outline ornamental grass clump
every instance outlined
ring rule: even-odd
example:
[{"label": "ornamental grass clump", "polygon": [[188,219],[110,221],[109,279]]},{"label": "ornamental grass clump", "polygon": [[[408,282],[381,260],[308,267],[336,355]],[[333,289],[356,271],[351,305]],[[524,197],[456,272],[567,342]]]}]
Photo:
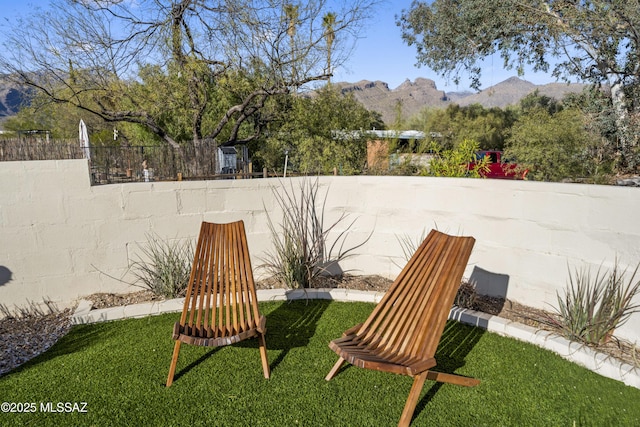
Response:
[{"label": "ornamental grass clump", "polygon": [[404,262],[399,264],[394,262],[399,268],[403,268],[420,246],[427,236],[427,232],[425,228],[417,239],[414,239],[410,236],[406,234],[401,236],[395,236],[402,249]]},{"label": "ornamental grass clump", "polygon": [[[261,266],[275,279],[292,288],[310,288],[314,279],[321,275],[330,275],[332,268],[349,256],[366,242],[368,238],[356,245],[345,248],[347,234],[355,222],[354,220],[347,224],[342,231],[337,230],[339,226],[346,221],[348,215],[343,212],[328,228],[324,224],[324,210],[327,192],[321,202],[318,197],[319,187],[318,180],[302,179],[297,192],[291,180],[289,188],[281,186],[282,191],[273,190],[277,202],[283,213],[282,221],[278,226],[274,223],[266,208],[269,228],[271,233],[274,248],[263,257]],[[334,232],[338,235],[329,245],[329,235]]]},{"label": "ornamental grass clump", "polygon": [[570,273],[568,286],[563,297],[558,294],[558,301],[557,316],[547,319],[550,324],[558,328],[566,338],[592,345],[599,345],[607,342],[612,336],[614,330],[624,324],[633,313],[640,312],[640,304],[632,302],[634,298],[640,293],[640,279],[636,281],[636,277],[640,264],[635,269],[629,279],[625,280],[626,270],[621,272],[617,261],[612,270],[608,273],[601,273],[601,266],[597,271],[594,277],[588,269],[575,270],[574,275]]},{"label": "ornamental grass clump", "polygon": [[[12,311],[7,305],[0,303],[0,319],[8,319],[19,320],[36,319],[51,315],[59,314],[61,311],[50,299],[44,298],[42,304],[38,304],[32,301],[29,301],[27,306],[15,306]],[[46,308],[46,311],[43,307],[43,304]]]},{"label": "ornamental grass clump", "polygon": [[156,235],[148,234],[146,245],[139,245],[142,254],[132,265],[132,272],[136,280],[133,284],[150,290],[156,295],[168,298],[175,298],[184,296],[188,284],[192,262],[194,255],[193,241],[187,240],[164,240]]}]

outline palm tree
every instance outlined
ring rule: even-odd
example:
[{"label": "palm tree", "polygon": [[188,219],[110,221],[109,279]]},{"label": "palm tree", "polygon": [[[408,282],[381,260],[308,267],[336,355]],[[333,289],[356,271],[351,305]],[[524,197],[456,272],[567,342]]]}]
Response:
[{"label": "palm tree", "polygon": [[334,25],[336,21],[336,14],[332,12],[328,12],[323,18],[322,24],[325,30],[324,33],[326,39],[327,47],[327,73],[329,74],[329,78],[328,82],[330,85],[331,79],[331,60],[332,46],[335,39]]},{"label": "palm tree", "polygon": [[299,14],[298,10],[300,5],[294,5],[290,3],[286,3],[284,6],[284,10],[285,16],[287,20],[287,34],[290,38],[291,57],[292,71],[292,79],[295,80],[297,79],[295,64],[295,41],[296,27],[300,21],[298,20]]}]

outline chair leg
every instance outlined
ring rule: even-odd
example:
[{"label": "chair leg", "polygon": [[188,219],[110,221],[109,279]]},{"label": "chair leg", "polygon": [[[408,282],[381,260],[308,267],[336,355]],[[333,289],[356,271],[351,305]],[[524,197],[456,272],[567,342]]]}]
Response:
[{"label": "chair leg", "polygon": [[345,361],[345,359],[341,357],[339,357],[339,359],[325,378],[326,382],[332,379],[337,373]]},{"label": "chair leg", "polygon": [[268,362],[267,355],[266,342],[264,334],[260,334],[258,338],[259,342],[259,347],[264,375],[265,378],[268,379],[270,378],[270,368]]},{"label": "chair leg", "polygon": [[427,379],[432,381],[443,382],[457,385],[470,387],[478,385],[480,382],[480,380],[474,378],[466,377],[458,375],[432,371],[427,371]]},{"label": "chair leg", "polygon": [[414,381],[407,399],[399,422],[397,427],[405,427],[409,426],[416,406],[425,381],[427,379],[427,375],[428,371],[419,374],[414,377]]},{"label": "chair leg", "polygon": [[174,349],[170,367],[168,376],[166,384],[166,387],[170,387],[173,381],[175,373],[180,347],[181,341],[176,341],[174,347]]}]

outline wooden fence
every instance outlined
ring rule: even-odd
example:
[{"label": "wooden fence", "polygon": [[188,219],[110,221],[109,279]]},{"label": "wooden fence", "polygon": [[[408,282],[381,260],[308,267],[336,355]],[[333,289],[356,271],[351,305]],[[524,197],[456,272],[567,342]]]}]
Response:
[{"label": "wooden fence", "polygon": [[[170,180],[248,178],[266,176],[265,172],[253,173],[250,164],[241,158],[237,159],[235,169],[229,168],[222,173],[219,164],[219,147],[213,143],[202,143],[196,147],[192,145],[185,145],[179,151],[167,145],[155,146],[91,146],[89,153],[89,161],[92,185],[127,182]],[[0,161],[58,160],[63,159],[80,159],[88,157],[77,140],[49,140],[31,137],[31,138],[0,139]]]}]

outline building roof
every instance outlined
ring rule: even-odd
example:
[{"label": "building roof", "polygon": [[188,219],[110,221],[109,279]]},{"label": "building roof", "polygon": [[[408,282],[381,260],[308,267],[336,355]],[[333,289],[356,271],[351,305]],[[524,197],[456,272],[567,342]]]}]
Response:
[{"label": "building roof", "polygon": [[[348,139],[351,138],[359,138],[365,136],[375,139],[387,139],[410,140],[420,140],[426,138],[426,133],[422,131],[412,130],[405,130],[401,131],[395,130],[380,130],[372,129],[374,130],[344,131],[346,130],[333,131],[334,138]],[[430,132],[429,135],[432,138],[439,138],[443,136],[437,132]]]}]

